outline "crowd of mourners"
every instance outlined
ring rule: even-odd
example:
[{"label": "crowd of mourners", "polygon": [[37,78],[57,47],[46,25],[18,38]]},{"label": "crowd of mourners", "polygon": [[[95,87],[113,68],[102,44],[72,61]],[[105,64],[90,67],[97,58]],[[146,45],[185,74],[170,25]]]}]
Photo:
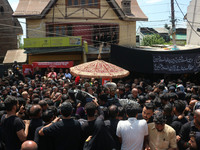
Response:
[{"label": "crowd of mourners", "polygon": [[108,83],[103,86],[97,78],[85,79],[78,76],[74,77],[70,74],[69,69],[61,69],[56,73],[53,68],[49,69],[43,75],[38,67],[32,74],[23,76],[18,68],[15,65],[12,70],[6,71],[0,81],[0,145],[1,150],[72,150],[144,150],[200,150],[200,89],[198,85],[189,81],[186,82],[180,79],[168,81],[161,80],[153,81],[141,78],[137,78],[129,80],[117,80],[116,83]]}]

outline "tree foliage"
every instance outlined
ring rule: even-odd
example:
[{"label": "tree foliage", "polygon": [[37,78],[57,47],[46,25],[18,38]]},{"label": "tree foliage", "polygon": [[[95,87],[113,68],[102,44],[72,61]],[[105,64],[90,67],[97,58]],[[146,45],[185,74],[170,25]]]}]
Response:
[{"label": "tree foliage", "polygon": [[155,34],[151,35],[146,35],[143,39],[141,45],[146,46],[151,46],[155,44],[164,44],[165,42],[166,41],[162,38],[164,37],[162,37],[158,34]]}]

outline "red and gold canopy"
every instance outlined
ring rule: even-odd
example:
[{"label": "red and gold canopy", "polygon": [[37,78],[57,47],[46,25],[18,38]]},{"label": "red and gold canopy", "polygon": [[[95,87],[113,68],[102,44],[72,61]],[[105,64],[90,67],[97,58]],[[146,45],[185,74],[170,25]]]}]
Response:
[{"label": "red and gold canopy", "polygon": [[70,71],[72,75],[76,76],[80,76],[86,78],[93,78],[121,78],[125,77],[129,75],[129,71],[126,70],[110,63],[106,62],[102,60],[95,60],[95,61],[84,63],[70,68]]}]

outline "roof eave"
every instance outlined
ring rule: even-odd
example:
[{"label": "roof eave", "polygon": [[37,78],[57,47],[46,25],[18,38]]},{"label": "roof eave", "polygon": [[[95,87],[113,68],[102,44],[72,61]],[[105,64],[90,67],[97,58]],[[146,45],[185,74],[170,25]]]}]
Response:
[{"label": "roof eave", "polygon": [[23,15],[17,14],[15,16],[15,11],[12,16],[18,18],[27,18],[36,19],[40,19],[44,18],[49,11],[50,11],[53,6],[57,1],[58,0],[51,0],[48,4],[42,11],[40,14],[31,15],[27,14],[25,15],[21,14]]},{"label": "roof eave", "polygon": [[123,20],[128,21],[148,21],[148,18],[140,18],[134,17],[130,16],[132,17],[126,16],[125,16]]},{"label": "roof eave", "polygon": [[12,16],[18,18],[27,18],[36,19],[40,19],[44,17],[41,15],[17,15],[13,14]]}]

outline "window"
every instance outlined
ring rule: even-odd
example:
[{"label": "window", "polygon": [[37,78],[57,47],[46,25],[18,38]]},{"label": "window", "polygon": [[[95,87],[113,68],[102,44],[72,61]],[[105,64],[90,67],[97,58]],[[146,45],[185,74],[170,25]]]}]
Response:
[{"label": "window", "polygon": [[94,6],[98,7],[99,3],[99,1],[98,0],[94,0]]},{"label": "window", "polygon": [[99,6],[99,0],[66,0],[66,4],[69,8],[69,6],[72,7],[88,7],[95,8],[99,8],[100,4]]},{"label": "window", "polygon": [[93,0],[88,0],[88,6],[93,6]]},{"label": "window", "polygon": [[68,0],[68,1],[67,5],[70,6],[72,6],[72,0]]},{"label": "window", "polygon": [[61,35],[64,36],[66,35],[66,27],[65,26],[61,26]]},{"label": "window", "polygon": [[119,34],[119,26],[117,25],[94,25],[93,30],[94,31],[93,36],[93,43],[95,47],[99,47],[100,43],[104,42],[104,46],[106,46],[112,44],[118,44]]},{"label": "window", "polygon": [[67,34],[68,36],[72,36],[72,25],[67,25]]},{"label": "window", "polygon": [[70,24],[56,24],[52,25],[50,24],[46,26],[47,30],[46,36],[48,37],[52,37],[57,36],[57,37],[72,36],[72,25]]},{"label": "window", "polygon": [[86,4],[86,0],[81,0],[81,6],[85,6]]},{"label": "window", "polygon": [[74,0],[74,6],[78,6],[79,4],[79,0]]},{"label": "window", "polygon": [[2,16],[4,13],[4,9],[1,5],[0,8],[0,12]]},{"label": "window", "polygon": [[49,37],[53,37],[54,35],[54,29],[53,25],[49,25],[47,29],[47,36]]},{"label": "window", "polygon": [[56,26],[56,36],[60,36],[60,30],[59,26]]}]

